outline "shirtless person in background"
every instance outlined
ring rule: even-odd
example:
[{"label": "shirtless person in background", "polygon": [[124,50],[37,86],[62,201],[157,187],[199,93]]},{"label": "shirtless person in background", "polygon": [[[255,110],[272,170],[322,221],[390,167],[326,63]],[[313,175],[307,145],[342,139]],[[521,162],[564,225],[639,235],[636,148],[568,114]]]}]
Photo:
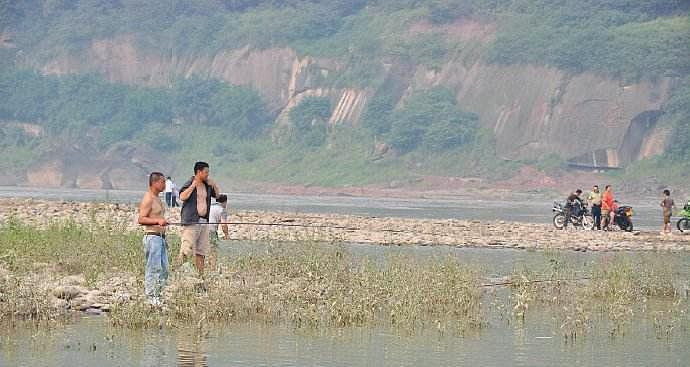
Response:
[{"label": "shirtless person in background", "polygon": [[168,223],[165,218],[165,207],[158,195],[165,190],[165,176],[159,172],[152,172],[149,177],[149,188],[140,204],[139,211],[138,223],[144,226],[145,230],[143,241],[146,262],[144,283],[146,295],[149,303],[153,306],[161,306],[161,293],[167,280],[168,274],[168,265],[167,246],[165,238],[165,229]]}]

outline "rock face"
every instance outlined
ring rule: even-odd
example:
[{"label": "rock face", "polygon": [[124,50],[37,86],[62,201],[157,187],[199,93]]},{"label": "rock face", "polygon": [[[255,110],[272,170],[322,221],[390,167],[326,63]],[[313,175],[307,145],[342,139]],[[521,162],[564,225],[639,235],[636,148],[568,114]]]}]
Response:
[{"label": "rock face", "polygon": [[[655,124],[668,97],[672,80],[666,79],[629,84],[592,73],[572,74],[553,68],[529,65],[499,65],[487,63],[476,45],[484,45],[492,39],[495,26],[469,21],[462,21],[442,28],[416,23],[409,33],[442,32],[466,46],[438,69],[392,63],[384,65],[384,78],[393,75],[400,80],[395,89],[402,102],[411,91],[441,85],[455,89],[460,106],[479,115],[481,123],[495,133],[498,151],[504,159],[533,159],[554,153],[576,166],[620,168],[633,161],[663,152],[670,130]],[[220,51],[213,54],[181,55],[172,50],[142,47],[131,34],[106,39],[92,40],[89,47],[77,54],[66,53],[47,61],[27,61],[34,67],[47,74],[98,73],[111,81],[148,85],[169,85],[174,79],[196,75],[255,88],[277,117],[277,126],[286,123],[287,112],[307,96],[321,96],[331,98],[334,107],[329,122],[333,124],[356,124],[378,87],[334,86],[333,77],[346,73],[350,65],[339,60],[301,56],[289,48],[254,49],[247,47]],[[53,185],[74,185],[84,187],[119,187],[127,182],[109,182],[109,177],[74,180],[67,178],[58,161],[47,161],[28,178],[28,182],[45,181]]]},{"label": "rock face", "polygon": [[468,110],[478,113],[482,124],[495,132],[498,151],[505,159],[534,159],[553,152],[578,165],[597,167],[621,167],[633,161],[662,152],[665,148],[667,133],[656,129],[656,122],[661,113],[662,106],[668,98],[671,81],[667,79],[629,84],[590,73],[572,75],[554,68],[525,65],[511,66],[493,65],[478,61],[471,63],[462,62],[468,55],[461,54],[456,60],[447,64],[439,71],[432,71],[419,67],[414,78],[417,88],[438,85],[446,85],[456,90],[459,104]]},{"label": "rock face", "polygon": [[161,156],[153,153],[149,147],[135,145],[127,143],[119,143],[112,146],[104,153],[98,152],[97,148],[88,142],[84,142],[65,147],[56,147],[51,150],[26,172],[26,182],[30,185],[42,187],[75,187],[89,189],[123,189],[141,187],[145,177],[153,170],[163,170],[170,167],[170,163],[156,158]]}]

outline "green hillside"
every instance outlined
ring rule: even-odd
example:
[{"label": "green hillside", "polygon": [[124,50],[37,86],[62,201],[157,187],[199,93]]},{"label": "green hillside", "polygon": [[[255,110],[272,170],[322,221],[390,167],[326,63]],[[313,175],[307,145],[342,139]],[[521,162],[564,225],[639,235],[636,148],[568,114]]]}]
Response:
[{"label": "green hillside", "polygon": [[[543,164],[537,161],[507,162],[497,158],[491,131],[479,126],[479,116],[444,86],[405,92],[405,87],[383,77],[386,65],[422,65],[438,71],[461,50],[475,48],[474,55],[490,65],[548,65],[573,74],[590,72],[631,83],[668,77],[674,81],[669,102],[665,104],[661,123],[673,126],[672,140],[662,161],[688,163],[690,148],[690,1],[615,0],[362,0],[338,1],[304,0],[199,0],[195,1],[75,0],[28,0],[24,1],[0,1],[0,28],[7,46],[0,48],[0,151],[4,157],[0,169],[21,172],[50,153],[55,146],[89,137],[93,152],[104,152],[115,143],[147,145],[173,163],[174,171],[184,173],[195,159],[207,159],[225,176],[240,180],[288,182],[327,185],[357,185],[405,178],[415,174],[470,175],[505,177],[517,164]],[[286,47],[296,50],[299,55],[334,59],[344,66],[344,72],[325,75],[319,84],[325,88],[365,88],[374,92],[357,125],[331,126],[327,122],[335,103],[330,97],[307,97],[287,114],[288,125],[276,124],[278,113],[254,89],[190,75],[160,86],[112,83],[99,74],[44,75],[35,67],[65,53],[77,53],[89,47],[92,40],[112,38],[120,35],[133,36],[138,48],[185,55],[210,55],[225,49]],[[450,36],[445,29],[466,19],[496,26],[492,41],[482,45]],[[27,134],[21,123],[39,125],[43,134]],[[376,144],[388,146],[393,153],[379,154]],[[410,28],[420,24],[431,32],[409,32]]]}]

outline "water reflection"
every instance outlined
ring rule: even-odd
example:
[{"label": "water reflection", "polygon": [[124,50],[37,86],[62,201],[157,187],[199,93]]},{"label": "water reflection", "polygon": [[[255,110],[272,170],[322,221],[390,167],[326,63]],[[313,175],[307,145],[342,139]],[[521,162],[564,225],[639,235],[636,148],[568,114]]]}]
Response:
[{"label": "water reflection", "polygon": [[177,365],[180,367],[208,367],[207,346],[206,338],[199,335],[192,335],[181,333],[177,336]]},{"label": "water reflection", "polygon": [[[690,355],[690,341],[687,328],[678,329],[669,339],[655,339],[649,319],[639,318],[628,326],[626,336],[619,338],[611,338],[606,327],[600,324],[574,343],[565,344],[554,327],[551,313],[537,311],[521,326],[501,321],[497,314],[488,312],[490,326],[475,335],[441,335],[433,331],[410,335],[383,328],[347,328],[331,330],[306,330],[278,325],[236,324],[211,328],[209,335],[200,335],[196,329],[139,330],[109,329],[106,318],[87,318],[67,327],[41,331],[30,328],[9,328],[0,335],[0,366],[202,366],[422,366],[488,365],[523,366],[686,366]],[[88,348],[96,344],[98,349]]]}]

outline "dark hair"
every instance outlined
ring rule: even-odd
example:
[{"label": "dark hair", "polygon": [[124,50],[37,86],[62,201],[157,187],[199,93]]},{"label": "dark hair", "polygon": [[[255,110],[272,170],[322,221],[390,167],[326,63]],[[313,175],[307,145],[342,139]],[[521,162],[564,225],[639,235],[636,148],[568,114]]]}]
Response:
[{"label": "dark hair", "polygon": [[610,185],[606,185],[605,188],[606,191],[608,189],[612,186]]},{"label": "dark hair", "polygon": [[154,185],[152,184],[160,180],[165,178],[165,175],[159,172],[152,172],[149,177],[149,186],[150,186]]},{"label": "dark hair", "polygon": [[578,189],[574,192],[579,195],[580,194],[582,193],[582,190],[580,189]]},{"label": "dark hair", "polygon": [[216,198],[216,202],[220,203],[224,203],[227,202],[227,195],[223,194],[221,194]]},{"label": "dark hair", "polygon": [[599,186],[597,185],[593,185],[593,188],[597,188],[598,190]]},{"label": "dark hair", "polygon": [[662,192],[666,195],[669,196],[670,196],[670,190],[666,189]]},{"label": "dark hair", "polygon": [[194,174],[197,174],[197,172],[201,171],[205,168],[209,168],[209,164],[205,162],[199,161],[194,164]]}]

